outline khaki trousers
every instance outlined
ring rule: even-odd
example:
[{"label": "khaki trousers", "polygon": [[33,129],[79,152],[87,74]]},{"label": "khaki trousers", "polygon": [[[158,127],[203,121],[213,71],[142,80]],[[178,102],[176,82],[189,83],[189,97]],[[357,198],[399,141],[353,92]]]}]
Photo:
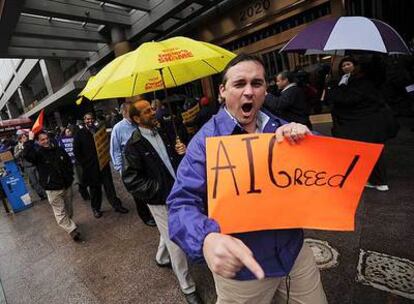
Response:
[{"label": "khaki trousers", "polygon": [[165,242],[162,236],[160,234],[160,238],[158,247],[156,255],[156,262],[162,265],[165,264],[171,263],[171,261],[169,253]]},{"label": "khaki trousers", "polygon": [[[157,227],[164,242],[161,241],[159,247],[165,246],[167,248],[170,258],[172,269],[178,280],[181,289],[184,294],[189,294],[195,292],[195,284],[190,274],[188,266],[187,258],[184,252],[174,243],[170,240],[168,230],[168,213],[166,205],[148,205],[148,206],[157,225]],[[159,254],[160,248],[157,254]],[[159,259],[162,257],[156,257]]]},{"label": "khaki trousers", "polygon": [[216,304],[269,304],[276,294],[276,303],[287,304],[287,286],[290,286],[289,291],[289,304],[327,304],[327,300],[320,279],[320,274],[315,261],[312,250],[305,244],[304,244],[289,275],[290,277],[290,285],[287,277],[271,278],[266,278],[262,280],[256,280],[242,281],[227,279],[213,273],[218,298]]},{"label": "khaki trousers", "polygon": [[56,220],[59,226],[63,228],[68,234],[75,230],[77,226],[71,218],[73,214],[73,205],[72,199],[73,195],[71,186],[64,190],[46,190],[46,194],[49,202],[52,207],[54,214]]}]

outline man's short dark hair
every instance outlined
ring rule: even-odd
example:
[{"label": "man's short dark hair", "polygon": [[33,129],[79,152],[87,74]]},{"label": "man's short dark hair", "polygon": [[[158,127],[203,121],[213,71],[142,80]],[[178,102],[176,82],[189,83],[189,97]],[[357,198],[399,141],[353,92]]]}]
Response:
[{"label": "man's short dark hair", "polygon": [[295,73],[285,70],[281,72],[277,75],[281,76],[282,79],[286,79],[290,82],[288,83],[294,83],[296,80],[296,78],[294,74]]},{"label": "man's short dark hair", "polygon": [[129,111],[129,105],[132,103],[128,101],[126,101],[122,103],[119,108],[119,112]]},{"label": "man's short dark hair", "polygon": [[90,117],[95,118],[95,116],[92,112],[88,112],[84,114],[83,119],[87,118],[85,117],[88,116],[92,116]]},{"label": "man's short dark hair", "polygon": [[263,69],[265,69],[265,66],[263,61],[259,56],[246,54],[245,53],[241,53],[234,58],[227,64],[225,68],[222,72],[222,84],[225,85],[227,81],[227,73],[230,68],[238,64],[239,63],[246,61],[253,61],[261,65],[262,65]]},{"label": "man's short dark hair", "polygon": [[49,137],[49,135],[47,131],[46,130],[42,130],[35,135],[35,140],[39,140],[39,138],[41,135],[45,135]]},{"label": "man's short dark hair", "polygon": [[141,112],[136,106],[136,104],[142,101],[148,101],[145,99],[140,99],[136,100],[131,103],[130,104],[128,110],[128,114],[130,119],[133,120],[134,115],[139,117]]}]

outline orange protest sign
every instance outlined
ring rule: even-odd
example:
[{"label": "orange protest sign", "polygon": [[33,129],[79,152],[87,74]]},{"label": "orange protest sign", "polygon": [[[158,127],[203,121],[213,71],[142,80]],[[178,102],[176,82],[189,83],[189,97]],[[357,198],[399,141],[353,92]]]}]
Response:
[{"label": "orange protest sign", "polygon": [[369,176],[381,152],[383,145],[352,141],[319,136],[307,136],[300,144],[292,145],[287,142],[277,143],[274,134],[250,134],[233,136],[207,138],[207,171],[209,216],[218,222],[222,233],[233,233],[274,229],[302,228],[350,231],[354,230],[354,218],[361,194]]}]

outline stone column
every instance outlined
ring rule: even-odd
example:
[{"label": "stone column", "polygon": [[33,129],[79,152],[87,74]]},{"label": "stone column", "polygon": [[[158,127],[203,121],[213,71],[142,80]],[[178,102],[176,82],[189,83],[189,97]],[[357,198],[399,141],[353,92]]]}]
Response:
[{"label": "stone column", "polygon": [[11,119],[12,117],[11,112],[7,103],[6,104],[6,113],[8,117],[5,119]]},{"label": "stone column", "polygon": [[60,60],[52,59],[45,60],[40,60],[39,62],[42,73],[49,96],[54,93],[64,86],[64,78],[63,71],[60,64]]},{"label": "stone column", "polygon": [[21,86],[20,88],[19,86],[17,90],[18,96],[18,97],[22,105],[23,111],[26,112],[26,103],[27,101],[23,94]]},{"label": "stone column", "polygon": [[[113,46],[115,57],[118,57],[132,50],[129,42],[126,38],[125,31],[124,29],[120,27],[115,26],[111,28],[111,42]],[[124,98],[118,98],[117,102],[114,99],[111,105],[112,109],[119,106],[123,101],[124,103]]]},{"label": "stone column", "polygon": [[113,45],[114,49],[115,57],[118,57],[130,51],[131,47],[129,42],[126,38],[124,29],[123,28],[115,26],[111,28],[111,42]]}]

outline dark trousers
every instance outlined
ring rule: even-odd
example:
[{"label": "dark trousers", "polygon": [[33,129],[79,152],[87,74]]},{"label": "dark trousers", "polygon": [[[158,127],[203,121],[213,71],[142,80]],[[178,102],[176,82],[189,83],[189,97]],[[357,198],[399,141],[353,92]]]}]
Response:
[{"label": "dark trousers", "polygon": [[114,209],[116,209],[122,206],[120,199],[117,197],[110,169],[104,169],[101,173],[101,184],[95,185],[90,185],[91,206],[93,210],[100,210],[102,202],[102,187],[103,185],[108,201]]},{"label": "dark trousers", "polygon": [[138,198],[134,197],[134,200],[135,202],[138,215],[143,221],[144,223],[152,219],[153,219],[153,217],[151,213],[147,204]]},{"label": "dark trousers", "polygon": [[77,164],[74,165],[74,169],[75,177],[74,184],[78,184],[78,190],[81,196],[84,200],[89,200],[90,198],[90,196],[87,187],[84,183],[82,176],[83,173],[81,165]]},{"label": "dark trousers", "polygon": [[7,203],[6,198],[1,198],[0,200],[2,201],[4,208],[6,212],[6,213],[10,213],[11,212],[9,208]]},{"label": "dark trousers", "polygon": [[[369,179],[369,183],[373,185],[387,185],[387,181],[386,166],[385,159],[384,150],[383,150],[371,174]],[[385,145],[384,148],[385,150]]]}]

